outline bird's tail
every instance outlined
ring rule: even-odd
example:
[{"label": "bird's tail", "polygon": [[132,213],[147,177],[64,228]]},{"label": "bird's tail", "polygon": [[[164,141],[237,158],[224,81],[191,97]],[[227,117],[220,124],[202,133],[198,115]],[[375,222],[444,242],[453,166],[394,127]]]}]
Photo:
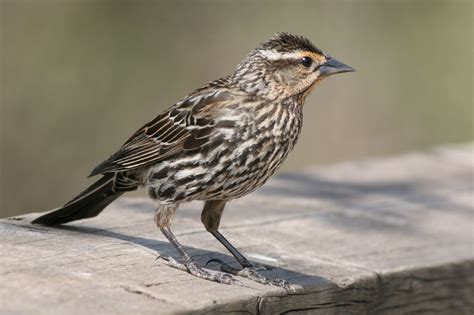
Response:
[{"label": "bird's tail", "polygon": [[123,194],[123,192],[116,192],[113,190],[114,182],[114,174],[104,176],[81,193],[62,207],[55,210],[49,213],[39,217],[32,222],[33,224],[52,225],[57,225],[81,219],[89,218],[97,216],[102,210],[112,202]]}]

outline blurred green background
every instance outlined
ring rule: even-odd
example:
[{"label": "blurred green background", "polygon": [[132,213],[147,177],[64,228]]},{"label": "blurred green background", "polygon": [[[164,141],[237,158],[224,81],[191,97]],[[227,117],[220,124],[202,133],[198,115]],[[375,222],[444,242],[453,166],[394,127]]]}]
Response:
[{"label": "blurred green background", "polygon": [[92,181],[85,178],[93,167],[111,154],[141,125],[197,87],[231,72],[248,51],[279,30],[305,35],[326,52],[356,68],[357,72],[333,77],[319,86],[308,99],[305,108],[305,125],[298,145],[284,166],[284,170],[345,160],[387,155],[441,144],[471,141],[473,137],[473,80],[473,1],[235,1],[148,1],[0,0],[1,7],[0,200],[0,217],[35,211],[43,211],[63,204]]}]

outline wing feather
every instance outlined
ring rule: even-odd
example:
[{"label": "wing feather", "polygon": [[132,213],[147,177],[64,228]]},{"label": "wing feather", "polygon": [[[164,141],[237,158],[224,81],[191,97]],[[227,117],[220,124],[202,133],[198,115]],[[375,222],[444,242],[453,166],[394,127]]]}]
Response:
[{"label": "wing feather", "polygon": [[183,152],[199,151],[201,147],[209,141],[214,128],[214,115],[224,106],[234,98],[232,94],[225,91],[213,89],[200,89],[155,118],[143,126],[129,138],[115,154],[94,168],[90,176],[101,174],[124,171],[141,167],[158,162]]}]

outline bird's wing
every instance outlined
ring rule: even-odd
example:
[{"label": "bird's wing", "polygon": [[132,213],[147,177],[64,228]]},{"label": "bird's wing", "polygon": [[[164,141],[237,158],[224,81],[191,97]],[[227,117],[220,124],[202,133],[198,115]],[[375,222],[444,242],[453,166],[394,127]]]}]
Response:
[{"label": "bird's wing", "polygon": [[90,176],[100,174],[130,170],[161,161],[185,151],[199,150],[209,139],[214,128],[214,118],[221,108],[233,101],[234,97],[229,91],[222,90],[200,89],[155,118],[146,124],[131,136],[114,155],[94,168]]}]

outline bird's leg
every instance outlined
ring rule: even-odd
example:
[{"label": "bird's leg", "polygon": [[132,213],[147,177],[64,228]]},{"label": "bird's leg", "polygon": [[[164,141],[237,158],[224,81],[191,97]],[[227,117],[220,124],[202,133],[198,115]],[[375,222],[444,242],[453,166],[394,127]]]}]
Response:
[{"label": "bird's leg", "polygon": [[224,237],[218,230],[220,223],[221,218],[226,202],[221,200],[215,200],[211,201],[206,201],[201,215],[201,219],[207,231],[211,233],[221,244],[223,244],[236,259],[243,268],[253,267],[251,263]]},{"label": "bird's leg", "polygon": [[243,268],[239,270],[225,263],[218,259],[212,259],[207,262],[216,262],[220,263],[222,271],[235,275],[244,277],[263,284],[279,286],[287,289],[291,289],[291,285],[287,282],[285,280],[268,278],[258,273],[257,271],[263,269],[269,269],[266,267],[252,265],[218,230],[221,218],[226,202],[221,200],[214,200],[210,201],[206,201],[201,215],[201,219],[208,232],[210,232],[220,243],[225,246],[236,259]]},{"label": "bird's leg", "polygon": [[159,207],[155,215],[155,222],[165,236],[183,259],[183,264],[170,257],[163,257],[168,265],[177,269],[189,272],[195,276],[208,280],[229,284],[239,283],[239,281],[234,279],[230,274],[205,270],[197,264],[197,262],[185,251],[183,247],[178,241],[170,229],[171,222],[174,216],[177,206],[172,204],[173,205],[163,205]]},{"label": "bird's leg", "polygon": [[221,233],[217,230],[210,230],[209,232],[222,244],[226,247],[226,248],[236,259],[243,268],[251,267],[255,267],[248,261],[246,257],[241,254]]}]

